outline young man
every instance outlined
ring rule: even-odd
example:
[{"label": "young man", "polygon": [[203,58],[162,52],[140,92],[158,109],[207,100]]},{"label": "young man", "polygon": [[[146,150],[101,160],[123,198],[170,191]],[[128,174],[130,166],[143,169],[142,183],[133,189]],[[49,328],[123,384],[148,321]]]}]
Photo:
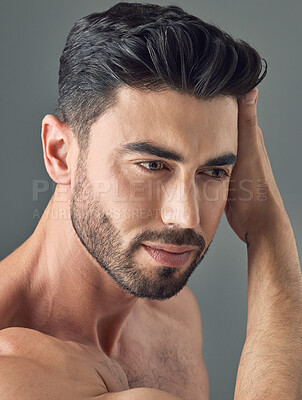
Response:
[{"label": "young man", "polygon": [[225,33],[176,7],[120,3],[103,13],[90,15],[78,21],[69,34],[61,59],[57,116],[46,115],[42,125],[42,139],[45,165],[50,176],[58,185],[34,233],[27,241],[1,262],[0,327],[0,399],[125,400],[129,399],[154,400],[205,400],[209,398],[208,376],[202,357],[202,325],[197,301],[185,283],[206,254],[224,211],[233,230],[247,245],[249,274],[247,334],[237,376],[235,399],[299,399],[301,395],[301,274],[294,234],[271,170],[256,114],[257,86],[264,76],[259,54],[245,42],[237,42]]}]

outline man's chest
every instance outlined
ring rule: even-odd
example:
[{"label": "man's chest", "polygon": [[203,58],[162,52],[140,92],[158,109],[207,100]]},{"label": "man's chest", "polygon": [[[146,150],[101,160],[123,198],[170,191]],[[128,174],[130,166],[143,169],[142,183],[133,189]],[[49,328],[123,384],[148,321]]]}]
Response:
[{"label": "man's chest", "polygon": [[114,358],[124,370],[128,381],[129,388],[146,387],[163,390],[175,395],[185,400],[206,400],[204,388],[204,383],[207,379],[207,373],[202,362],[202,355],[194,354],[194,348],[189,336],[189,327],[183,326],[181,331],[175,324],[167,322],[160,324],[152,324],[150,321],[145,323],[145,327],[141,326],[135,330],[128,329],[120,339],[119,350]]}]

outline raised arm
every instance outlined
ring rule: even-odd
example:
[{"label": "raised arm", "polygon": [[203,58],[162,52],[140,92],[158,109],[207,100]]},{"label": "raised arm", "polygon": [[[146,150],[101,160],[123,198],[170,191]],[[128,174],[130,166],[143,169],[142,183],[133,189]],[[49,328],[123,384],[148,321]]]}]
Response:
[{"label": "raised arm", "polygon": [[[293,230],[275,181],[264,144],[262,133],[257,123],[256,103],[246,104],[243,99],[239,104],[239,128],[238,157],[232,176],[228,202],[225,212],[230,225],[240,238],[247,243],[248,265],[248,315],[246,339],[239,365],[235,391],[235,400],[275,399],[282,400],[298,400],[302,398],[302,280],[299,259]],[[257,97],[258,92],[255,88],[253,92]]]}]

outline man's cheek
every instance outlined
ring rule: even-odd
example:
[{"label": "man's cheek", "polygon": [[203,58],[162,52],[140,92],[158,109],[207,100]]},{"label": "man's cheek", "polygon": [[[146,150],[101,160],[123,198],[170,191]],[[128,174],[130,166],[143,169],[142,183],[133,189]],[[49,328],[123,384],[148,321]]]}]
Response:
[{"label": "man's cheek", "polygon": [[229,184],[229,180],[225,179],[221,182],[210,180],[206,181],[202,186],[199,192],[199,199],[202,204],[210,203],[212,207],[217,208],[222,207],[220,203],[226,202],[228,198]]}]

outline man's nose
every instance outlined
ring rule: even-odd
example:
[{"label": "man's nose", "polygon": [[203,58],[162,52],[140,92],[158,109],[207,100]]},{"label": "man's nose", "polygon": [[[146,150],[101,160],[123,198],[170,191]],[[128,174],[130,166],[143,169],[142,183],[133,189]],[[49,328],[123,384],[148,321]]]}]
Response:
[{"label": "man's nose", "polygon": [[198,195],[195,184],[189,181],[182,181],[168,188],[165,192],[161,208],[161,217],[163,222],[167,225],[177,225],[183,228],[195,228],[199,226],[200,222],[199,206]]}]

